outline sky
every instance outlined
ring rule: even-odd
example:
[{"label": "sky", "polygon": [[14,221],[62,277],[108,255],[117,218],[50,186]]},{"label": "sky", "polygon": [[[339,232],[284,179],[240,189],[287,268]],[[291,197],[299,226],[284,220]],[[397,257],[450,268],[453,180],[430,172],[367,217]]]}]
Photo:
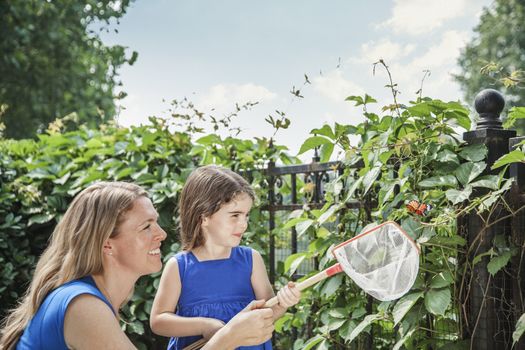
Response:
[{"label": "sky", "polygon": [[[122,88],[128,95],[120,103],[119,123],[124,126],[148,123],[148,116],[169,116],[170,101],[187,98],[200,110],[220,118],[234,111],[236,103],[259,102],[253,107],[238,114],[232,124],[241,128],[241,138],[272,137],[274,130],[264,119],[269,115],[277,117],[276,110],[284,113],[291,122],[289,129],[277,131],[276,142],[287,146],[294,156],[312,129],[327,124],[357,124],[363,121],[362,109],[345,100],[347,96],[369,94],[379,101],[375,111],[392,102],[386,71],[380,67],[373,71],[373,63],[381,59],[385,61],[400,92],[399,101],[405,103],[415,99],[426,70],[431,73],[423,81],[423,95],[447,101],[463,100],[463,94],[451,75],[459,72],[457,61],[460,51],[472,37],[483,8],[491,5],[491,0],[380,0],[372,1],[338,0],[327,1],[297,0],[282,1],[210,0],[136,0],[131,4],[123,18],[100,35],[105,44],[126,46],[128,54],[136,50],[139,55],[134,65],[119,69]],[[292,95],[291,90],[299,90],[302,98]]]}]

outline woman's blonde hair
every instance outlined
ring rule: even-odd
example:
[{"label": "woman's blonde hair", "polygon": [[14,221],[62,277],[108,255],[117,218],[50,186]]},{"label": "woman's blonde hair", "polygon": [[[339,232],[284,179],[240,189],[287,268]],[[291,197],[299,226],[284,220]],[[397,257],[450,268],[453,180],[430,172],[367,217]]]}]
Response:
[{"label": "woman's blonde hair", "polygon": [[238,174],[226,168],[213,165],[208,165],[195,169],[189,176],[182,190],[179,203],[180,225],[180,231],[182,250],[190,250],[203,245],[205,241],[201,226],[203,218],[210,216],[219,210],[223,204],[227,204],[237,196],[242,193],[248,194],[253,201],[255,198],[255,194],[249,183],[242,177]]},{"label": "woman's blonde hair", "polygon": [[101,182],[90,186],[78,194],[71,204],[51,235],[50,243],[39,259],[30,285],[18,306],[12,310],[4,321],[0,345],[0,349],[13,349],[19,338],[49,292],[67,282],[101,272],[103,268],[102,264],[103,246],[107,239],[118,235],[118,228],[123,218],[123,214],[129,210],[138,197],[147,196],[147,192],[138,185],[122,182]]}]

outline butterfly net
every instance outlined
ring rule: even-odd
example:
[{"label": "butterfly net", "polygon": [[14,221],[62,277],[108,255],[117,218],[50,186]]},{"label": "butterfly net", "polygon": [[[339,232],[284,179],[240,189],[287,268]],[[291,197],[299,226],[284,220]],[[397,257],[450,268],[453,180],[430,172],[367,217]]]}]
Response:
[{"label": "butterfly net", "polygon": [[373,228],[334,248],[333,252],[345,273],[351,277],[353,281],[367,293],[380,300],[385,301],[397,299],[410,290],[418,274],[419,262],[419,249],[413,240],[396,224],[391,221]]}]

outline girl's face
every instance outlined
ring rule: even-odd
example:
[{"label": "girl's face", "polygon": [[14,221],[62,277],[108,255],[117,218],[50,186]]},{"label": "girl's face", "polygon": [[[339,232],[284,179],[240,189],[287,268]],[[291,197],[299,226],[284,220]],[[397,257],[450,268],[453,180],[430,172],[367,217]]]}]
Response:
[{"label": "girl's face", "polygon": [[140,276],[157,272],[162,268],[160,249],[161,243],[166,237],[166,232],[157,224],[158,214],[152,204],[151,200],[145,197],[140,197],[135,200],[131,209],[124,214],[124,218],[118,229],[118,234],[113,238],[109,238],[110,253],[118,265],[132,274]]},{"label": "girl's face", "polygon": [[203,219],[202,228],[207,243],[211,243],[215,245],[227,247],[234,247],[239,245],[243,235],[247,228],[248,222],[249,212],[252,206],[253,202],[250,196],[245,193],[240,193],[232,199],[229,203],[222,205],[220,209],[210,216]]}]

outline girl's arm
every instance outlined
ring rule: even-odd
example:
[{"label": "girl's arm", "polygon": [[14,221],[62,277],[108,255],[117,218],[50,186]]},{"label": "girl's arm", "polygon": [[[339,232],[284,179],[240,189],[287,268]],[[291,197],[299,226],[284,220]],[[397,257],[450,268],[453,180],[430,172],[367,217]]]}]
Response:
[{"label": "girl's arm", "polygon": [[[252,249],[253,253],[253,266],[251,279],[252,287],[253,287],[256,299],[262,299],[267,300],[271,298],[275,295],[269,280],[262,257],[258,251]],[[277,295],[279,302],[278,304],[272,307],[274,320],[276,320],[283,316],[289,306],[290,307],[299,302],[301,295],[300,291],[296,288],[294,283],[289,282],[288,285],[282,288]]]},{"label": "girl's arm", "polygon": [[216,319],[203,317],[183,317],[179,316],[174,313],[181,293],[181,283],[179,275],[178,263],[176,259],[172,258],[168,262],[162,274],[158,290],[153,302],[150,318],[150,326],[153,332],[159,335],[170,337],[180,337],[201,335],[207,340],[225,324],[221,321]]}]

